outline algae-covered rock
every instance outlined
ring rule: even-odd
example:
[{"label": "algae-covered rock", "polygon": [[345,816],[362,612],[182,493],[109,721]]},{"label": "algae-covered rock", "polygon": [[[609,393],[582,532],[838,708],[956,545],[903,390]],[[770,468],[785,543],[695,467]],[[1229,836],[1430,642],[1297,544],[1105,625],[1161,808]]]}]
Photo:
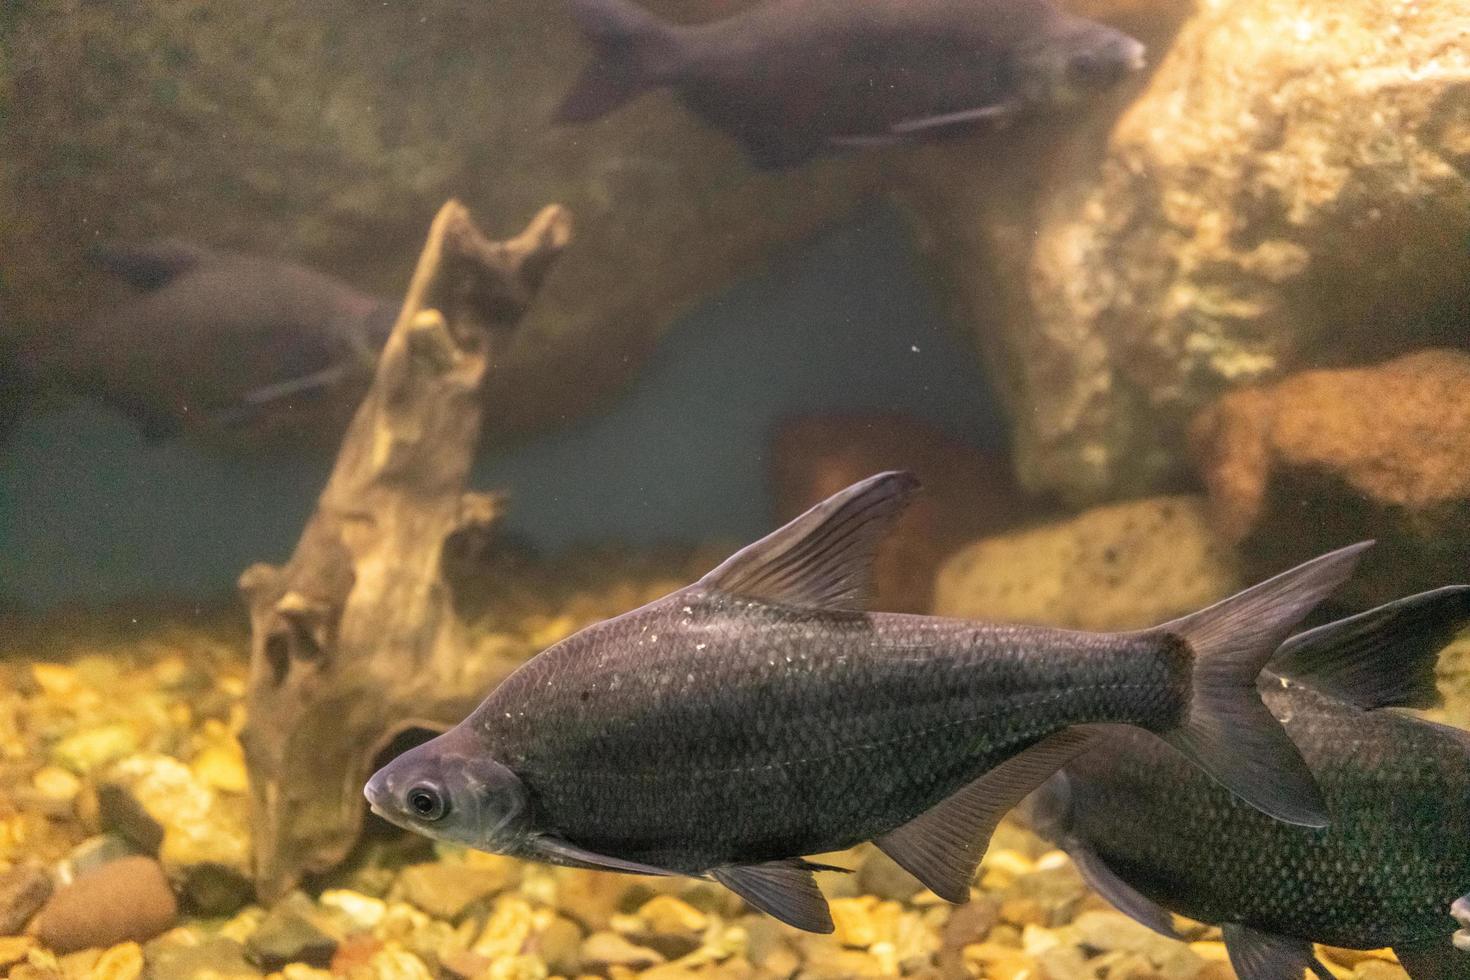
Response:
[{"label": "algae-covered rock", "polygon": [[1426,350],[1373,367],[1301,372],[1274,385],[1231,393],[1200,414],[1191,430],[1192,442],[1209,494],[1213,521],[1258,573],[1274,571],[1353,541],[1372,538],[1377,542],[1342,595],[1356,604],[1383,602],[1407,593],[1465,580],[1470,563],[1470,355],[1448,350]]},{"label": "algae-covered rock", "polygon": [[1237,590],[1241,579],[1229,546],[1215,534],[1204,498],[1172,495],[1103,506],[1068,520],[979,541],[956,554],[940,571],[935,588],[935,610],[937,614],[995,621],[1043,624],[1095,630],[1142,628],[1197,610]]},{"label": "algae-covered rock", "polygon": [[1154,492],[1185,470],[1184,429],[1192,413],[1226,389],[1322,362],[1398,354],[1436,333],[1458,336],[1457,316],[1470,292],[1470,26],[1462,0],[1383,3],[1372,0],[1201,0],[1181,26],[1144,88],[1111,129],[1102,115],[1075,129],[1066,148],[1038,167],[1024,151],[1015,156],[1021,176],[975,175],[973,159],[960,152],[935,153],[914,162],[912,197],[926,249],[951,288],[1009,402],[1019,476],[1028,489],[1055,491],[1077,502]]},{"label": "algae-covered rock", "polygon": [[[595,126],[553,126],[553,110],[591,54],[560,5],[531,0],[468,4],[439,0],[407,5],[328,0],[306,7],[281,0],[235,5],[119,5],[40,0],[3,15],[11,88],[1,107],[10,138],[0,144],[0,260],[7,313],[49,338],[63,337],[67,323],[98,314],[111,287],[83,259],[97,240],[170,236],[288,257],[345,278],[369,293],[396,297],[406,282],[427,221],[444,198],[460,197],[490,230],[517,228],[547,202],[561,202],[576,216],[576,242],[559,264],[488,386],[492,429],[559,421],[625,381],[677,313],[756,268],[775,247],[802,239],[847,210],[873,181],[862,161],[835,161],[789,174],[753,174],[732,141],[703,127],[669,96],[644,98]],[[724,10],[725,3],[670,1],[656,5],[685,19]]]}]

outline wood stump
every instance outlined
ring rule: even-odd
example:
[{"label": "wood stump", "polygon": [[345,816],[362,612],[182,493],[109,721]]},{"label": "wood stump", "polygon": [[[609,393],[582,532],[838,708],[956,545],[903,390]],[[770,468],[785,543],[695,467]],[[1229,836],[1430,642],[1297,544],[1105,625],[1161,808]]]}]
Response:
[{"label": "wood stump", "polygon": [[462,623],[454,610],[452,568],[483,549],[501,509],[497,496],[465,491],[483,422],[482,387],[550,266],[570,238],[569,216],[558,205],[545,208],[522,234],[506,242],[487,241],[461,204],[450,200],[435,218],[399,316],[377,366],[375,377],[345,436],[333,471],[291,558],[283,567],[254,564],[239,579],[252,618],[251,667],[243,743],[250,776],[257,890],[263,902],[274,901],[307,875],[327,871],[345,858],[359,836],[365,808],[361,790],[375,758],[390,742],[410,728],[443,729],[465,716],[513,665],[467,661]]}]

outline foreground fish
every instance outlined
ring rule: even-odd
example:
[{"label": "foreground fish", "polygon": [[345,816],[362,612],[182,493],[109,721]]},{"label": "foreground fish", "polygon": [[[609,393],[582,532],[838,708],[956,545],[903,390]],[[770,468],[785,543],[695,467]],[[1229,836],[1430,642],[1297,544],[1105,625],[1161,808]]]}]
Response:
[{"label": "foreground fish", "polygon": [[1470,734],[1380,707],[1427,706],[1435,701],[1434,655],[1455,632],[1470,622],[1470,586],[1456,586],[1409,598],[1291,638],[1260,680],[1264,699],[1302,751],[1327,800],[1333,822],[1325,830],[1287,826],[1242,805],[1166,747],[1121,729],[1066,766],[1028,805],[1037,829],[1068,851],[1092,886],[1145,925],[1172,936],[1167,909],[1222,927],[1233,965],[1243,980],[1299,980],[1307,967],[1325,980],[1332,976],[1313,956],[1311,942],[1355,948],[1393,947],[1414,980],[1470,977],[1470,954],[1452,947],[1456,921],[1470,911],[1458,898],[1470,889]]},{"label": "foreground fish", "polygon": [[210,249],[181,241],[161,240],[137,246],[99,248],[94,259],[144,292],[134,301],[107,313],[83,330],[60,339],[53,350],[34,352],[33,373],[101,400],[134,419],[149,437],[173,435],[189,424],[226,424],[244,421],[275,406],[321,394],[353,378],[369,377],[396,315],[396,305],[360,293],[336,279],[292,263],[264,257]]},{"label": "foreground fish", "polygon": [[742,143],[758,166],[792,165],[842,148],[890,143],[965,131],[978,125],[1064,105],[1104,92],[1143,66],[1143,45],[1117,30],[1061,12],[1050,0],[770,0],[750,11],[708,25],[678,26],[662,22],[627,0],[570,0],[571,13],[597,49],[596,60],[584,71],[558,112],[559,122],[584,122],[599,118],[644,90],[673,86],[693,112]]},{"label": "foreground fish", "polygon": [[1130,723],[1158,733],[1239,794],[1280,818],[1314,826],[1324,822],[1321,801],[1296,751],[1259,699],[1254,682],[1265,660],[1303,615],[1349,574],[1363,545],[1328,555],[1202,612],[1154,630],[1125,634],[1093,634],[861,611],[875,545],[918,486],[907,473],[885,473],[856,484],[738,553],[692,586],[559,642],[517,670],[461,725],[393,760],[369,780],[364,793],[379,816],[426,835],[529,859],[606,870],[713,877],[755,906],[801,929],[831,931],[830,914],[804,857],[871,840],[943,898],[962,902],[998,818],[1087,743],[1071,726],[1095,722]]}]

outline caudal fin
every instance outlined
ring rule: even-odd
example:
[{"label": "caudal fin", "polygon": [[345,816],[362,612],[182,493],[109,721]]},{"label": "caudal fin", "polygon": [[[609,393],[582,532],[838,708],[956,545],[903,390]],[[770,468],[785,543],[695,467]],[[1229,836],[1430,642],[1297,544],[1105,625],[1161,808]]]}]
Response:
[{"label": "caudal fin", "polygon": [[1319,557],[1202,611],[1158,628],[1185,640],[1194,654],[1193,695],[1186,724],[1162,736],[1237,796],[1267,814],[1290,824],[1318,827],[1328,824],[1325,802],[1296,746],[1262,701],[1256,686],[1259,673],[1294,628],[1313,608],[1350,576],[1361,554],[1372,542],[1363,542]]},{"label": "caudal fin", "polygon": [[1272,673],[1287,677],[1367,710],[1383,707],[1429,708],[1442,703],[1435,678],[1438,654],[1458,632],[1470,625],[1470,585],[1453,585],[1401,599],[1294,636],[1281,645],[1267,667]]},{"label": "caudal fin", "polygon": [[677,65],[679,52],[678,29],[660,20],[628,0],[567,0],[569,10],[579,27],[596,49],[594,60],[584,69],[556,112],[555,121],[559,123],[589,122],[602,117],[644,90],[666,81]]}]

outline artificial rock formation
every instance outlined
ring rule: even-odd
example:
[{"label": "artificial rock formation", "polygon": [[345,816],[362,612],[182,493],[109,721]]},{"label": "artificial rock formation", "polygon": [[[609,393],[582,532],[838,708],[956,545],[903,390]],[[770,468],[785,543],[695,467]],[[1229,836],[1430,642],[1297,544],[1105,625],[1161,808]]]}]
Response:
[{"label": "artificial rock formation", "polygon": [[569,219],[561,207],[546,208],[520,236],[501,244],[485,240],[460,204],[450,201],[437,216],[370,389],[342,443],[336,466],[290,561],[280,568],[257,564],[244,572],[239,584],[251,611],[252,641],[247,725],[241,735],[250,776],[257,891],[268,902],[286,893],[305,874],[328,869],[344,857],[357,837],[364,809],[361,792],[376,756],[409,728],[444,728],[463,717],[508,669],[508,663],[469,658],[446,567],[463,569],[497,521],[500,505],[494,496],[466,492],[467,478],[484,420],[486,375],[504,354],[533,295],[569,238]]},{"label": "artificial rock formation", "polygon": [[1200,609],[1236,591],[1240,585],[1239,567],[1228,544],[1214,532],[1207,503],[1199,497],[1180,495],[1136,500],[1094,508],[1071,519],[980,540],[956,553],[940,570],[935,586],[935,613],[997,622],[1017,622],[1092,630],[1123,630],[1149,627]]},{"label": "artificial rock formation", "polygon": [[1307,366],[1386,357],[1463,330],[1454,313],[1470,296],[1470,22],[1462,0],[1387,3],[1376,0],[1200,0],[1167,48],[1154,48],[1154,73],[1115,124],[1099,113],[1071,130],[1065,150],[1049,156],[1010,146],[1013,159],[1047,159],[1047,166],[976,173],[965,152],[935,152],[913,162],[910,196],[929,253],[1009,402],[1020,479],[1029,489],[1058,492],[1075,502],[1142,493],[1166,485],[1185,471],[1184,430],[1192,414],[1223,391]]},{"label": "artificial rock formation", "polygon": [[1273,571],[1356,540],[1372,538],[1378,541],[1343,594],[1359,604],[1387,601],[1409,592],[1465,581],[1470,564],[1470,355],[1451,350],[1425,350],[1375,367],[1301,372],[1269,387],[1238,391],[1224,397],[1199,415],[1190,431],[1201,475],[1208,487],[1214,523],[1257,572]]}]

